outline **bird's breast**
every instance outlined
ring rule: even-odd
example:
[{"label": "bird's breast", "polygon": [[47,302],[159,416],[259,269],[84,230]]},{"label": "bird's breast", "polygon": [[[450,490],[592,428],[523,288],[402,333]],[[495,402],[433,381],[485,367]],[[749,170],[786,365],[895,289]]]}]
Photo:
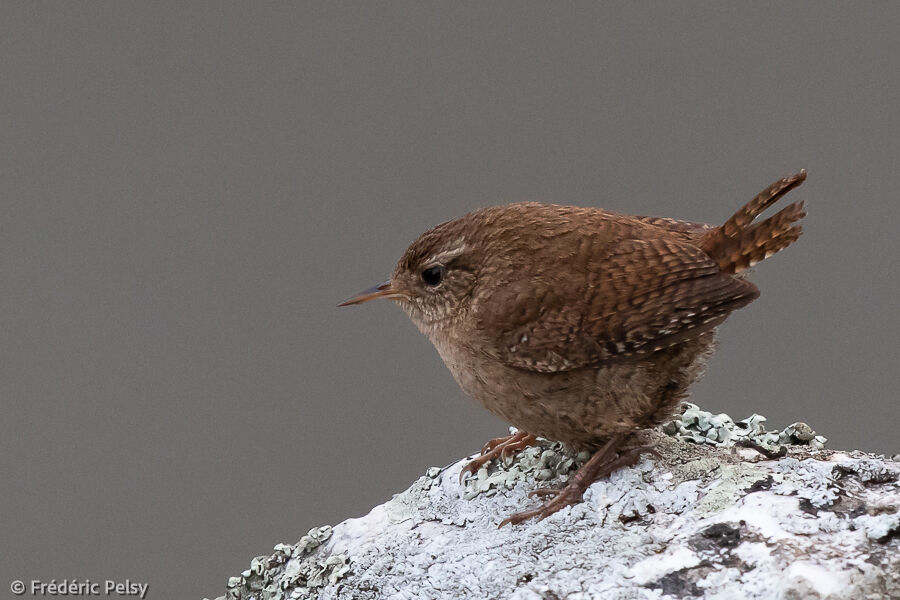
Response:
[{"label": "bird's breast", "polygon": [[448,337],[440,337],[431,341],[461,389],[468,395],[490,411],[516,427],[536,434],[563,441],[569,441],[568,432],[578,438],[596,438],[596,427],[592,426],[588,431],[568,423],[561,425],[560,416],[573,412],[573,408],[582,406],[597,384],[597,370],[589,369],[560,373],[541,373],[512,367],[495,357]]}]

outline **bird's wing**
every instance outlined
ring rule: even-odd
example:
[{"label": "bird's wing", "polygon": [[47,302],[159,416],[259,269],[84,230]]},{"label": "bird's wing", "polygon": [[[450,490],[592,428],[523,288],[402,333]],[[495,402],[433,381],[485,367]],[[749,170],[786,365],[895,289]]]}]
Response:
[{"label": "bird's wing", "polygon": [[644,216],[633,217],[635,220],[652,225],[673,233],[680,234],[690,237],[697,237],[702,235],[709,230],[715,227],[708,224],[683,221],[671,218]]},{"label": "bird's wing", "polygon": [[611,242],[602,252],[573,269],[571,263],[538,278],[513,280],[493,291],[487,301],[480,302],[475,312],[476,324],[488,340],[500,340],[499,346],[493,343],[489,351],[510,366],[541,372],[557,372],[639,357],[692,338],[720,324],[730,312],[752,301],[759,293],[752,283],[722,272],[708,255],[689,242],[669,239],[627,239]]}]

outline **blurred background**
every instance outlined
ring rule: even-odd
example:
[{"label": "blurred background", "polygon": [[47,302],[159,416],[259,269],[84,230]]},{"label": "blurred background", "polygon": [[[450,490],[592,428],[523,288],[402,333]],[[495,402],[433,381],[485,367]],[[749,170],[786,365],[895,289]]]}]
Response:
[{"label": "blurred background", "polygon": [[14,579],[121,579],[150,583],[148,598],[199,598],[223,594],[226,581],[278,542],[293,543],[311,527],[364,514],[434,465],[442,466],[476,450],[506,427],[462,394],[431,347],[397,307],[384,302],[337,310],[338,301],[385,278],[407,245],[428,227],[478,207],[524,199],[718,223],[776,178],[807,167],[810,180],[790,197],[808,201],[802,241],[755,269],[762,297],[730,318],[721,330],[721,348],[692,398],[704,408],[742,418],[758,411],[776,428],[806,420],[835,447],[898,453],[898,232],[900,217],[900,5],[803,3],[671,3],[561,4],[5,2],[0,9],[0,394],[0,598]]}]

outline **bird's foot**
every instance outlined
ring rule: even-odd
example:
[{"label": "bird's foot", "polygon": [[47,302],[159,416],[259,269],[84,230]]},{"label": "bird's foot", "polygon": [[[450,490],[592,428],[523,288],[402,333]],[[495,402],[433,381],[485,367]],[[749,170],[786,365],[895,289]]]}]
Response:
[{"label": "bird's foot", "polygon": [[505,519],[499,524],[498,529],[508,524],[516,525],[526,520],[537,517],[539,521],[567,506],[574,505],[581,501],[584,492],[586,487],[575,486],[570,483],[564,487],[559,489],[549,489],[535,490],[536,495],[553,497],[536,509],[532,510],[515,513]]},{"label": "bird's foot", "polygon": [[515,513],[501,522],[499,527],[509,524],[515,525],[531,518],[543,519],[567,506],[575,504],[581,501],[584,493],[591,484],[619,469],[636,464],[641,454],[649,453],[661,459],[658,452],[650,446],[644,446],[627,449],[621,453],[616,453],[616,447],[623,437],[618,435],[599,450],[576,472],[565,486],[557,489],[551,488],[542,488],[528,493],[529,497],[537,497],[552,496],[544,504],[534,510]]},{"label": "bird's foot", "polygon": [[504,459],[513,456],[517,454],[530,445],[533,445],[537,440],[535,436],[522,431],[518,431],[508,436],[492,439],[485,444],[479,456],[471,461],[460,470],[460,483],[466,474],[474,474],[485,464],[496,458]]}]

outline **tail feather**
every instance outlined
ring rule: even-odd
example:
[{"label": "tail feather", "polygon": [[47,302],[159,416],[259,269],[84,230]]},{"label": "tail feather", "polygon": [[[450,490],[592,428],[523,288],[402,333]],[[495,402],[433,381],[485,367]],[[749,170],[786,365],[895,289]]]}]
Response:
[{"label": "tail feather", "polygon": [[760,261],[785,248],[798,239],[802,231],[800,225],[794,224],[806,215],[802,201],[790,204],[771,217],[754,224],[754,220],[765,210],[792,189],[800,185],[806,178],[806,171],[802,169],[799,173],[776,181],[738,211],[721,226],[710,230],[703,235],[700,244],[702,249],[717,262],[724,272],[739,273]]}]

